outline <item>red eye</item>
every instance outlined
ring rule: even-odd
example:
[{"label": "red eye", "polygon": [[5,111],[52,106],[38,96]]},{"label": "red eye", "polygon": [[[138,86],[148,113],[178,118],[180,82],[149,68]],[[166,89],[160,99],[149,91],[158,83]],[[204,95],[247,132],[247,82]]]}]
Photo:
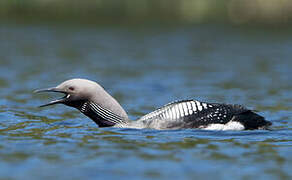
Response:
[{"label": "red eye", "polygon": [[74,91],[74,87],[69,87],[69,90]]}]

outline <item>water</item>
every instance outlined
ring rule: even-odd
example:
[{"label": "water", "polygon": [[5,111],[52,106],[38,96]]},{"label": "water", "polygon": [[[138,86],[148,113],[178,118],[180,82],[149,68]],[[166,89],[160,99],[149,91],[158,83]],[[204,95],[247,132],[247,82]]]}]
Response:
[{"label": "water", "polygon": [[[180,28],[77,27],[34,25],[2,25],[0,30],[0,179],[55,179],[215,179],[290,179],[292,162],[291,150],[292,142],[292,124],[291,120],[292,98],[291,66],[292,38],[290,31],[231,27],[215,25],[204,25]],[[98,82],[123,105],[131,119],[136,119],[146,113],[173,100],[194,98],[202,101],[237,103],[260,111],[259,113],[273,122],[273,130],[241,131],[170,130],[166,131],[105,128],[99,129],[92,121],[75,110],[61,105],[41,109],[36,107],[56,97],[52,95],[36,95],[31,92],[38,88],[50,87],[73,77],[89,78]]]}]

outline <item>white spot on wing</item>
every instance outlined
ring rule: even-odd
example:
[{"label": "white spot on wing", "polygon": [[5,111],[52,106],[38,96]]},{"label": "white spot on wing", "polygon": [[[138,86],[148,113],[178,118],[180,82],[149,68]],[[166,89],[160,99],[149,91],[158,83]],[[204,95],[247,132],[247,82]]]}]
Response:
[{"label": "white spot on wing", "polygon": [[170,119],[169,113],[168,112],[169,110],[168,109],[163,113],[165,114],[165,118],[168,119]]},{"label": "white spot on wing", "polygon": [[192,101],[191,103],[193,111],[196,112],[197,110],[195,102]]},{"label": "white spot on wing", "polygon": [[193,112],[192,107],[190,102],[187,102],[187,104],[190,116]]},{"label": "white spot on wing", "polygon": [[188,114],[188,110],[187,103],[184,103],[182,104],[185,115],[186,117]]},{"label": "white spot on wing", "polygon": [[175,105],[175,115],[178,120],[180,117],[179,109],[177,105]]},{"label": "white spot on wing", "polygon": [[203,107],[201,106],[200,102],[196,101],[197,106],[199,111],[202,111]]},{"label": "white spot on wing", "polygon": [[165,120],[166,117],[165,112],[162,112],[161,114],[163,119],[164,118]]},{"label": "white spot on wing", "polygon": [[175,105],[171,110],[172,118],[175,119],[176,119],[176,110]]},{"label": "white spot on wing", "polygon": [[182,103],[178,104],[178,105],[180,113],[179,114],[180,116],[184,116],[184,111],[183,110]]},{"label": "white spot on wing", "polygon": [[171,107],[168,111],[170,118],[171,119],[173,119],[174,115],[173,117],[172,110],[172,109]]},{"label": "white spot on wing", "polygon": [[202,104],[205,110],[206,108],[207,110],[207,104],[206,103],[202,103]]}]

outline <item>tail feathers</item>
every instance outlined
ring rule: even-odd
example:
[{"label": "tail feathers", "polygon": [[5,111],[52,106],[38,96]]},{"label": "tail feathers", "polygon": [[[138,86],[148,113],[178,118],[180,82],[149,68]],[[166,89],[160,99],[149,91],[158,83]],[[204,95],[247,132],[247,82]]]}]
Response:
[{"label": "tail feathers", "polygon": [[233,119],[235,121],[237,121],[243,124],[246,130],[261,129],[269,129],[267,128],[273,124],[269,121],[265,120],[265,118],[252,111],[247,111],[242,113],[241,113],[234,116]]}]

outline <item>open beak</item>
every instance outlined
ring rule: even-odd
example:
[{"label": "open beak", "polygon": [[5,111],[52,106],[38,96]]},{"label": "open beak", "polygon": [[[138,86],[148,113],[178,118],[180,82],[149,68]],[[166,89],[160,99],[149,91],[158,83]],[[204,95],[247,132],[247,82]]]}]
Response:
[{"label": "open beak", "polygon": [[40,89],[34,91],[34,93],[50,92],[52,92],[63,93],[65,96],[61,98],[54,100],[53,100],[46,104],[45,104],[38,107],[43,107],[47,106],[61,103],[65,103],[66,101],[70,96],[70,94],[55,87],[52,88]]}]

